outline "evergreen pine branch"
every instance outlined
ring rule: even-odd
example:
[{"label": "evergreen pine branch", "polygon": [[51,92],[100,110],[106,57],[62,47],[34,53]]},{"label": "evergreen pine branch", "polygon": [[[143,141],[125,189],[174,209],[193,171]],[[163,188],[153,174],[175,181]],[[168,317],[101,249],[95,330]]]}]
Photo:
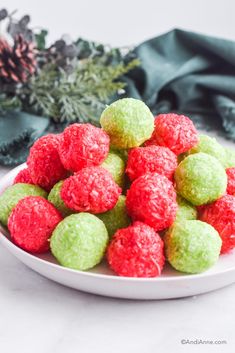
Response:
[{"label": "evergreen pine branch", "polygon": [[124,89],[125,83],[118,80],[125,74],[138,65],[139,61],[135,59],[126,64],[122,62],[114,66],[108,66],[104,64],[103,58],[89,59],[79,61],[76,67],[70,75],[62,69],[59,70],[54,64],[45,65],[39,73],[31,78],[31,80],[24,92],[33,111],[39,114],[48,116],[59,122],[70,121],[70,122],[77,121],[86,122],[90,121],[96,124],[101,113],[109,99],[115,94]]},{"label": "evergreen pine branch", "polygon": [[5,94],[0,94],[0,112],[3,113],[7,111],[19,109],[21,108],[21,103],[20,99],[16,96],[12,97],[7,97],[7,95]]}]

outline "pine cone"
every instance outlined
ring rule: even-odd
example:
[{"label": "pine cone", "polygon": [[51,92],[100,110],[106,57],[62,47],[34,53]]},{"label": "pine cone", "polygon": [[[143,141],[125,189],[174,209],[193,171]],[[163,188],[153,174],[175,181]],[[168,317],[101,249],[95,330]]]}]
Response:
[{"label": "pine cone", "polygon": [[36,68],[36,60],[35,56],[36,52],[34,48],[34,43],[25,41],[21,35],[18,35],[15,39],[13,47],[10,46],[7,41],[0,37],[0,80],[7,83],[23,83],[27,81],[29,77],[35,72]]}]

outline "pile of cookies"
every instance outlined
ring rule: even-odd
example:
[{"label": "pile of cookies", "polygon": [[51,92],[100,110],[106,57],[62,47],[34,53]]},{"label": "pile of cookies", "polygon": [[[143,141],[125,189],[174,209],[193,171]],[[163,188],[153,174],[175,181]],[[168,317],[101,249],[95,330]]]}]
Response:
[{"label": "pile of cookies", "polygon": [[88,124],[73,124],[67,127],[63,133],[57,135],[51,134],[39,138],[31,148],[27,161],[27,168],[20,171],[14,180],[14,184],[6,189],[0,197],[0,223],[9,229],[12,241],[21,248],[32,253],[51,251],[61,265],[78,270],[89,270],[105,259],[115,273],[122,276],[137,277],[155,277],[161,274],[166,259],[176,270],[188,273],[198,273],[206,270],[215,264],[221,254],[231,251],[235,246],[235,152],[226,149],[214,139],[205,135],[199,135],[192,121],[186,116],[173,113],[158,115],[155,119],[149,109],[142,101],[130,98],[124,98],[113,103],[104,110],[100,119],[101,128]]}]

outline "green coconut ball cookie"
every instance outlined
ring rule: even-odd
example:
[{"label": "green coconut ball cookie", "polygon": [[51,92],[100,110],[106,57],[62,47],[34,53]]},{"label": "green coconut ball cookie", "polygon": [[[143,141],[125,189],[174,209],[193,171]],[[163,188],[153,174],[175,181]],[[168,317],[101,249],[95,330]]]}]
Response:
[{"label": "green coconut ball cookie", "polygon": [[127,214],[125,202],[126,202],[126,197],[122,194],[119,198],[117,203],[115,207],[109,211],[106,212],[101,214],[96,215],[103,221],[107,229],[109,236],[110,237],[111,237],[115,234],[118,229],[127,227],[130,225],[131,221]]},{"label": "green coconut ball cookie", "polygon": [[231,148],[225,148],[226,156],[226,166],[225,166],[226,168],[235,167],[235,150],[229,149]]},{"label": "green coconut ball cookie", "polygon": [[67,216],[72,214],[76,212],[72,210],[66,206],[60,195],[60,192],[63,184],[63,180],[62,180],[60,181],[54,185],[54,186],[51,190],[48,196],[48,201],[50,201],[60,212],[63,217],[67,217]]},{"label": "green coconut ball cookie", "polygon": [[15,207],[20,200],[27,196],[40,196],[46,198],[47,198],[47,192],[38,186],[29,184],[21,183],[17,183],[7,188],[0,196],[0,222],[5,226],[7,226],[9,216],[14,207]]},{"label": "green coconut ball cookie", "polygon": [[109,153],[107,157],[101,166],[110,172],[115,182],[122,188],[123,188],[125,179],[125,163],[121,157],[116,154],[112,152],[113,153]]},{"label": "green coconut ball cookie", "polygon": [[185,199],[179,195],[177,195],[177,200],[178,208],[176,216],[175,223],[177,220],[177,222],[185,220],[196,220],[197,218],[197,211],[196,207],[191,204]]},{"label": "green coconut ball cookie", "polygon": [[113,153],[119,156],[124,162],[126,165],[128,158],[128,150],[123,150],[125,149],[121,150],[119,148],[119,150],[114,148],[110,148],[110,153]]},{"label": "green coconut ball cookie", "polygon": [[94,267],[96,265],[102,260],[108,243],[108,233],[104,224],[100,219],[93,215],[88,213],[81,213],[68,216],[63,221],[58,224],[53,233],[50,242],[51,251],[58,261],[61,264],[66,267],[79,270],[87,270]]},{"label": "green coconut ball cookie", "polygon": [[166,257],[170,264],[178,271],[189,273],[200,273],[212,267],[217,261],[219,257],[222,241],[217,231],[209,224],[195,220],[185,220],[187,221],[178,222],[173,225],[164,236],[165,249]]},{"label": "green coconut ball cookie", "polygon": [[178,193],[187,200],[194,205],[200,205],[212,202],[216,200],[224,194],[226,190],[227,184],[227,176],[225,171],[223,167],[219,161],[215,158],[207,154],[203,153],[198,153],[187,156],[179,165],[176,170],[174,175],[175,179],[176,187]]},{"label": "green coconut ball cookie", "polygon": [[200,135],[199,138],[199,142],[196,146],[189,150],[186,154],[187,155],[193,154],[201,152],[205,153],[214,157],[225,167],[226,167],[226,160],[227,160],[226,156],[226,152],[223,146],[220,145],[215,138],[210,137],[206,135]]},{"label": "green coconut ball cookie", "polygon": [[180,162],[184,160],[187,155],[186,153],[182,153],[177,156],[177,161],[179,165],[180,163]]},{"label": "green coconut ball cookie", "polygon": [[100,119],[100,123],[102,127],[107,133],[110,138],[111,147],[119,149],[126,149],[135,147],[139,146],[145,142],[146,140],[150,138],[154,129],[154,119],[153,115],[150,110],[145,103],[140,100],[135,99],[131,98],[124,98],[114,102],[105,109],[102,114]]}]

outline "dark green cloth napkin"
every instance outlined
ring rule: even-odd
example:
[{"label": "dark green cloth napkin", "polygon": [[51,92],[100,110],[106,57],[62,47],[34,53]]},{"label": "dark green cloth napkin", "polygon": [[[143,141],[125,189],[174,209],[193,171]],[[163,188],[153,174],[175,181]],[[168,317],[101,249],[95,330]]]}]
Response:
[{"label": "dark green cloth napkin", "polygon": [[29,148],[35,140],[45,132],[49,127],[50,119],[42,117],[35,116],[30,114],[19,112],[10,112],[0,116],[0,164],[5,165],[16,165],[22,163],[26,160],[28,154]]},{"label": "dark green cloth napkin", "polygon": [[188,114],[196,123],[198,127],[206,129],[215,129],[221,132],[228,138],[235,140],[235,42],[191,32],[176,29],[157,37],[149,40],[141,44],[135,48],[135,52],[140,59],[142,63],[141,67],[132,72],[127,79],[128,85],[127,95],[141,99],[150,107],[154,114],[173,111]]},{"label": "dark green cloth napkin", "polygon": [[[141,61],[141,66],[133,71],[124,79],[127,83],[127,96],[142,99],[150,108],[154,114],[173,111],[186,114],[193,119],[199,128],[217,130],[226,137],[235,140],[235,42],[177,29],[147,41],[136,47],[134,51]],[[0,117],[0,164],[11,165],[17,164],[25,160],[29,147],[36,138],[47,132],[62,128],[61,126],[57,127],[46,118],[32,117],[20,114],[8,120],[6,117]]]}]

